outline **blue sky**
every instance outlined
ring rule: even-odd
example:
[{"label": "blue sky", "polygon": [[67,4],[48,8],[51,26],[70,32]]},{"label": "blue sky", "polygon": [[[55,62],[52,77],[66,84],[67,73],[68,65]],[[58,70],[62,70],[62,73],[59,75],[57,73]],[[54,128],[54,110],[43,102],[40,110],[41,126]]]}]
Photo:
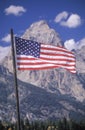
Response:
[{"label": "blue sky", "polygon": [[9,33],[10,35],[10,29],[13,28],[15,34],[20,35],[20,37],[31,24],[40,20],[46,20],[49,26],[54,29],[58,32],[62,40],[65,44],[66,47],[71,49],[75,48],[79,45],[85,44],[85,28],[85,0],[0,0],[0,46],[6,46],[10,45],[10,38]]}]

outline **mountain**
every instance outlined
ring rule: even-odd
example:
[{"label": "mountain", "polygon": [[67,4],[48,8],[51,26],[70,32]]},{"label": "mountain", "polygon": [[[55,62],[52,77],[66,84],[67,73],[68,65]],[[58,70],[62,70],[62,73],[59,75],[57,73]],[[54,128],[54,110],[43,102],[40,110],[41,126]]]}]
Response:
[{"label": "mountain", "polygon": [[[40,86],[40,88],[28,83],[23,82],[19,80],[18,79],[18,84],[19,84],[18,88],[20,101],[20,108],[21,118],[25,118],[26,117],[30,120],[38,120],[57,119],[55,118],[59,119],[65,117],[68,119],[71,118],[76,120],[84,119],[85,115],[85,104],[82,104],[82,102],[79,102],[77,101],[73,98],[68,95],[63,95],[59,93],[61,92],[54,93],[48,92],[42,88]],[[12,73],[10,73],[8,69],[3,67],[4,66],[0,66],[0,119],[5,120],[10,120],[13,122],[16,117],[16,101],[14,83],[14,78]]]},{"label": "mountain", "polygon": [[[72,74],[66,70],[61,68],[57,69],[53,69],[38,71],[18,71],[17,75],[18,75],[19,94],[20,100],[20,105],[21,117],[23,117],[27,116],[30,120],[37,119],[41,119],[43,120],[48,118],[51,119],[60,118],[64,117],[78,119],[78,120],[83,119],[85,119],[85,69],[85,46],[79,50],[73,51],[76,56],[76,64],[77,72],[76,74]],[[2,116],[0,117],[4,120],[5,116],[10,118],[12,121],[11,117],[14,117],[15,109],[15,98],[13,76],[13,70],[11,50],[10,50],[8,54],[4,57],[0,64],[0,91],[2,95],[1,97],[0,95],[0,104],[1,110],[0,112]],[[22,37],[22,38],[34,40],[45,44],[50,44],[58,46],[62,46],[62,41],[60,38],[59,34],[49,27],[46,21],[38,21],[40,22],[33,23],[25,32]]]},{"label": "mountain", "polygon": [[[10,48],[11,47],[1,47],[0,45],[0,64],[4,58],[8,55]],[[5,53],[4,54],[4,52],[5,52]]]},{"label": "mountain", "polygon": [[55,31],[55,30],[49,27],[46,21],[41,20],[41,21],[33,23],[26,31],[22,37],[26,39],[34,40],[35,41],[39,41],[37,42],[48,44],[61,46],[61,42],[62,42],[58,33],[56,32]]}]

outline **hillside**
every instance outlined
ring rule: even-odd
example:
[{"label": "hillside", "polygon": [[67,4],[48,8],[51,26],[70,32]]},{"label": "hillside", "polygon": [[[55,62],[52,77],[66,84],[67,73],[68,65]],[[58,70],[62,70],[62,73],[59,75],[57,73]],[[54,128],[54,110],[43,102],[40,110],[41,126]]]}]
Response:
[{"label": "hillside", "polygon": [[[39,71],[18,71],[18,81],[20,97],[20,104],[21,116],[23,117],[27,116],[30,120],[43,119],[41,120],[48,119],[52,119],[65,117],[70,118],[79,119],[77,120],[84,119],[85,119],[85,68],[85,46],[78,50],[74,51],[74,53],[76,57],[76,63],[77,73],[73,74],[64,69],[58,68],[60,69],[54,69]],[[15,109],[15,97],[14,90],[13,73],[12,62],[11,49],[8,54],[2,59],[0,69],[0,92],[2,96],[0,96],[1,118],[4,118],[10,115],[10,120],[13,115],[14,117]],[[45,21],[38,21],[40,22],[33,23],[25,32],[22,37],[26,39],[29,39],[38,41],[45,44],[49,44],[62,46],[62,40],[61,40],[59,35],[55,30],[51,29]]]}]

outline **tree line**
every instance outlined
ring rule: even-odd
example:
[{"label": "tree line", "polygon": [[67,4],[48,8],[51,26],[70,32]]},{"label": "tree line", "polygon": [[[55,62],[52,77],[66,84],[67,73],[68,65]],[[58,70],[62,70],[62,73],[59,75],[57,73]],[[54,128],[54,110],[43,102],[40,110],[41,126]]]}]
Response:
[{"label": "tree line", "polygon": [[[85,130],[85,120],[83,120],[79,122],[72,120],[68,120],[65,118],[61,119],[63,120],[49,121],[33,121],[31,122],[27,119],[23,120],[25,121],[21,120],[21,130]],[[17,130],[17,123],[13,123],[0,121],[0,130]]]}]

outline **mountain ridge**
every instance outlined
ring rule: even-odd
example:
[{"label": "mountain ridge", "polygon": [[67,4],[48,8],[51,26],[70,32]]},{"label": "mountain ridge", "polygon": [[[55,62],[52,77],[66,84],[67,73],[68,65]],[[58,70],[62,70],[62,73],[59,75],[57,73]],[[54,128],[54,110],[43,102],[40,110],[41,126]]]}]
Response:
[{"label": "mountain ridge", "polygon": [[[39,87],[34,86],[34,85],[23,82],[19,80],[18,81],[18,87],[19,95],[20,111],[21,119],[27,117],[30,121],[37,120],[45,120],[60,119],[65,117],[68,119],[73,119],[77,120],[77,119],[79,115],[79,119],[78,120],[84,119],[85,115],[85,110],[84,112],[85,105],[80,102],[76,101],[74,98],[69,96],[70,95],[65,95],[65,96],[57,92],[58,93],[54,93],[48,92],[44,89]],[[14,83],[14,77],[12,73],[7,74],[6,71],[8,71],[7,68],[3,68],[3,66],[0,66],[0,70],[2,70],[2,73],[0,73],[0,79],[3,78],[0,83],[0,118],[3,120],[8,120],[13,121],[14,117],[16,121],[16,101]],[[3,72],[4,69],[4,74]],[[73,113],[75,114],[70,114]],[[6,79],[6,83],[5,81]],[[2,94],[3,92],[3,96]],[[8,118],[9,116],[9,120]],[[3,74],[3,77],[2,76]]]},{"label": "mountain ridge", "polygon": [[[58,68],[60,69],[54,69],[39,71],[33,71],[35,70],[29,71],[17,71],[17,75],[19,82],[19,88],[20,98],[21,112],[23,117],[27,116],[30,120],[37,119],[47,119],[60,118],[64,117],[77,119],[78,115],[80,119],[84,119],[85,115],[85,105],[84,107],[85,99],[85,66],[84,68],[85,60],[85,56],[84,47],[79,50],[74,51],[74,53],[76,57],[76,66],[77,72],[76,74],[72,74],[68,71],[64,69]],[[59,35],[55,30],[51,29],[45,21],[38,21],[40,22],[33,23],[25,32],[22,36],[22,38],[28,39],[35,40],[41,43],[43,43],[62,46],[62,41],[59,36]],[[1,66],[0,72],[2,72],[0,76],[0,90],[4,84],[5,88],[7,84],[9,87],[9,91],[5,92],[8,94],[13,83],[13,81],[11,85],[11,81],[13,77],[13,70],[12,59],[11,50],[10,50],[7,56],[6,55],[0,64]],[[10,99],[9,105],[10,104],[14,97],[14,93],[12,91],[7,97],[7,99]],[[10,77],[8,82],[4,80],[6,79],[5,78],[9,77],[10,74],[12,76]],[[4,74],[3,72],[5,71],[5,75],[2,74]],[[3,103],[0,105],[3,106]],[[29,112],[28,108],[29,109],[31,110]],[[43,99],[45,96],[45,100]],[[58,101],[58,105],[57,107],[57,103]],[[4,93],[3,90],[2,93]],[[1,113],[3,113],[2,110]],[[7,82],[8,84],[5,83]],[[35,91],[32,90],[34,89]],[[39,97],[38,95],[39,92]],[[30,101],[30,106],[29,104]],[[39,109],[39,114],[38,112]]]}]

